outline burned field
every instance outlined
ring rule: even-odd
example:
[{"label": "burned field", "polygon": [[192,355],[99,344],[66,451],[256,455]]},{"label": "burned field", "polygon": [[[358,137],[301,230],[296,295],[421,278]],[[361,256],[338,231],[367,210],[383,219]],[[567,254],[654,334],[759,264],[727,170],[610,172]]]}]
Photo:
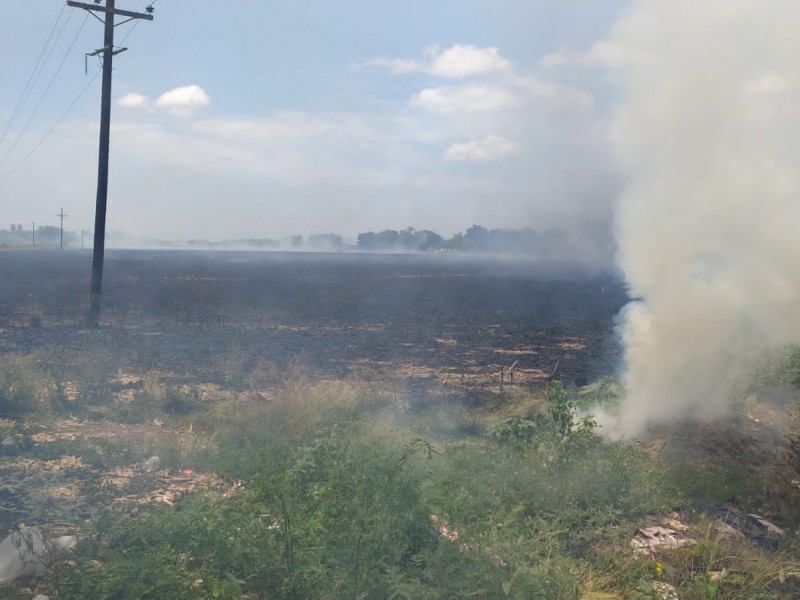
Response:
[{"label": "burned field", "polygon": [[[295,383],[345,382],[359,390],[365,381],[383,387],[383,393],[409,402],[416,412],[435,409],[439,405],[464,408],[500,405],[515,398],[514,391],[540,394],[549,379],[557,377],[574,386],[611,373],[617,357],[612,320],[626,299],[619,282],[606,275],[584,273],[578,266],[459,256],[168,251],[110,251],[107,256],[101,328],[93,331],[84,325],[91,260],[90,252],[5,251],[0,272],[0,355],[4,368],[4,416],[11,419],[2,473],[7,489],[1,488],[0,527],[7,531],[20,522],[55,519],[75,524],[103,507],[107,494],[78,493],[82,490],[96,490],[101,481],[116,481],[114,497],[141,479],[134,464],[165,446],[181,446],[195,425],[212,436],[215,422],[202,414],[270,400]],[[150,482],[146,497],[180,497],[180,485]],[[455,436],[476,431],[474,425],[438,427],[435,435]],[[168,465],[180,472],[182,459],[179,452]]]},{"label": "burned field", "polygon": [[86,305],[90,260],[87,252],[5,252],[0,277],[0,352],[27,353],[46,344],[80,351],[93,347],[99,337],[114,337],[113,352],[123,353],[132,366],[196,376],[213,370],[220,357],[237,351],[243,372],[264,359],[280,367],[298,359],[315,372],[336,378],[367,368],[418,381],[458,382],[487,381],[514,365],[512,373],[520,383],[542,382],[554,375],[568,383],[581,385],[612,372],[619,355],[613,337],[613,318],[627,300],[620,282],[608,275],[584,272],[576,265],[451,256],[218,252],[112,251],[107,258],[102,320],[105,332],[87,332],[80,323]]},{"label": "burned field", "polygon": [[40,593],[61,598],[431,598],[480,597],[593,599],[652,598],[797,598],[800,582],[796,548],[799,413],[793,395],[770,401],[772,384],[795,385],[800,349],[774,356],[760,376],[767,386],[748,388],[731,415],[717,422],[651,430],[643,439],[605,441],[592,414],[619,406],[619,385],[611,379],[621,355],[614,333],[615,318],[627,299],[620,281],[570,265],[444,255],[297,254],[232,252],[112,251],[107,256],[101,328],[85,328],[90,254],[75,252],[5,252],[0,273],[0,534],[77,540],[74,550],[42,558],[48,568],[32,581],[7,572],[0,555],[0,596],[22,600]]}]

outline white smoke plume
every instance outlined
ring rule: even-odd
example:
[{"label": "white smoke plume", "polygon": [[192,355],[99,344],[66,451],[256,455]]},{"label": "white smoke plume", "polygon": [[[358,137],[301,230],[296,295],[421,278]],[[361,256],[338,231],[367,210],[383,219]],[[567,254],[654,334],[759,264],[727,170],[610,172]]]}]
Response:
[{"label": "white smoke plume", "polygon": [[800,2],[796,0],[648,0],[640,2],[616,27],[611,38],[623,52],[625,92],[612,136],[628,183],[619,205],[616,227],[620,263],[633,297],[642,299],[627,308],[622,323],[626,362],[623,382],[627,392],[618,421],[602,423],[611,434],[636,435],[652,424],[687,417],[711,417],[723,414],[730,404],[733,383],[750,368],[758,350],[800,341]]}]

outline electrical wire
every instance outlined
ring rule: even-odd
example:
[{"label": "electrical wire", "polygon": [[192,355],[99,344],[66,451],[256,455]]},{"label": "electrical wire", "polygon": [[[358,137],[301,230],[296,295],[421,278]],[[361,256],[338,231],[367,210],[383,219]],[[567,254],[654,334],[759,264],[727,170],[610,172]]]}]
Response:
[{"label": "electrical wire", "polygon": [[[57,119],[53,124],[20,160],[9,170],[0,176],[0,181],[3,181],[16,171],[28,158],[41,146],[49,136],[69,113],[88,90],[102,71],[98,69],[89,81]],[[133,32],[140,21],[136,20],[132,27],[128,31],[120,42],[121,46]],[[86,21],[85,18],[70,47],[67,52],[67,55],[74,45],[81,30]],[[6,155],[0,165],[2,167],[9,155]],[[153,0],[150,6],[154,5],[158,0]],[[37,109],[39,104],[41,104],[41,99],[38,105],[37,103]],[[61,63],[62,65],[67,56],[65,58]],[[53,27],[54,31],[57,23]],[[45,53],[43,48],[42,55]],[[46,89],[45,94],[46,96],[47,91]],[[48,91],[50,86],[47,87]],[[16,147],[16,141],[14,145]],[[59,65],[59,70],[61,66]],[[59,15],[60,18],[61,13]],[[17,140],[18,143],[19,138]]]},{"label": "electrical wire", "polygon": [[54,82],[60,72],[70,53],[75,45],[80,34],[84,27],[89,15],[87,13],[65,54],[39,100],[33,110],[28,119],[9,150],[0,162],[0,169],[4,165],[19,143],[42,103],[46,97]]},{"label": "electrical wire", "polygon": [[[124,37],[120,40],[118,45],[121,46],[124,44],[127,39],[136,28],[141,21],[141,19],[134,19],[133,25],[127,32]],[[153,0],[148,6],[148,8],[152,8],[156,4],[157,0]]]},{"label": "electrical wire", "polygon": [[55,122],[36,143],[23,158],[19,161],[8,171],[4,174],[0,176],[0,181],[4,180],[18,169],[42,144],[74,107],[94,82],[102,71],[98,69],[93,76],[79,93],[62,113]]},{"label": "electrical wire", "polygon": [[127,31],[125,35],[119,43],[121,47],[125,42],[127,39],[136,28],[140,22],[140,19],[136,19],[134,22],[133,26]]},{"label": "electrical wire", "polygon": [[[66,2],[62,7],[50,31],[47,39],[39,55],[32,71],[5,127],[0,137],[0,147],[23,105],[29,95],[35,84],[34,78],[38,79],[37,71],[41,75],[40,63],[43,71],[44,65],[42,59],[46,52],[55,31],[67,6]],[[65,27],[62,27],[57,38],[52,47],[55,47]],[[64,26],[69,21],[70,12]],[[48,53],[48,59],[52,52]]]}]

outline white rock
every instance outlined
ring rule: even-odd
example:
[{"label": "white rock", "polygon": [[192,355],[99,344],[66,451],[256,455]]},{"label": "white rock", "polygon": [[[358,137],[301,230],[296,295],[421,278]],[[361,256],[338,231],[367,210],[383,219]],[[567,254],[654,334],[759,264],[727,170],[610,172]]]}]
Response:
[{"label": "white rock", "polygon": [[48,554],[48,550],[40,532],[31,527],[26,527],[21,530],[10,534],[0,544],[0,583],[10,582],[22,577],[29,577],[42,573],[45,569],[45,560]]},{"label": "white rock", "polygon": [[65,535],[61,536],[55,540],[55,545],[58,550],[69,550],[74,548],[77,544],[77,537],[69,535]]}]

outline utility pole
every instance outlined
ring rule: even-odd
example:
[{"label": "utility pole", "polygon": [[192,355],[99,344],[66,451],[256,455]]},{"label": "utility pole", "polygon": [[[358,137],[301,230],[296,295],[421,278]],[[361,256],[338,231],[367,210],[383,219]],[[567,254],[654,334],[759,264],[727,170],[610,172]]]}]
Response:
[{"label": "utility pole", "polygon": [[60,216],[60,249],[63,249],[63,221],[66,216],[69,216],[64,213],[63,209],[62,207],[60,213],[55,216]]},{"label": "utility pole", "polygon": [[32,221],[32,247],[35,247],[35,221]]},{"label": "utility pole", "polygon": [[106,212],[108,184],[108,168],[110,137],[111,90],[112,76],[112,62],[113,56],[125,50],[125,48],[114,49],[114,16],[119,15],[128,18],[119,24],[135,19],[153,20],[153,9],[152,4],[146,7],[146,13],[138,13],[115,8],[115,0],[106,0],[105,6],[99,4],[99,0],[95,0],[95,4],[89,4],[68,0],[67,6],[85,9],[95,16],[94,12],[105,13],[105,19],[98,17],[104,24],[104,47],[97,50],[91,55],[102,55],[103,64],[97,188],[90,302],[86,323],[91,327],[98,327],[101,301],[105,238]]}]

